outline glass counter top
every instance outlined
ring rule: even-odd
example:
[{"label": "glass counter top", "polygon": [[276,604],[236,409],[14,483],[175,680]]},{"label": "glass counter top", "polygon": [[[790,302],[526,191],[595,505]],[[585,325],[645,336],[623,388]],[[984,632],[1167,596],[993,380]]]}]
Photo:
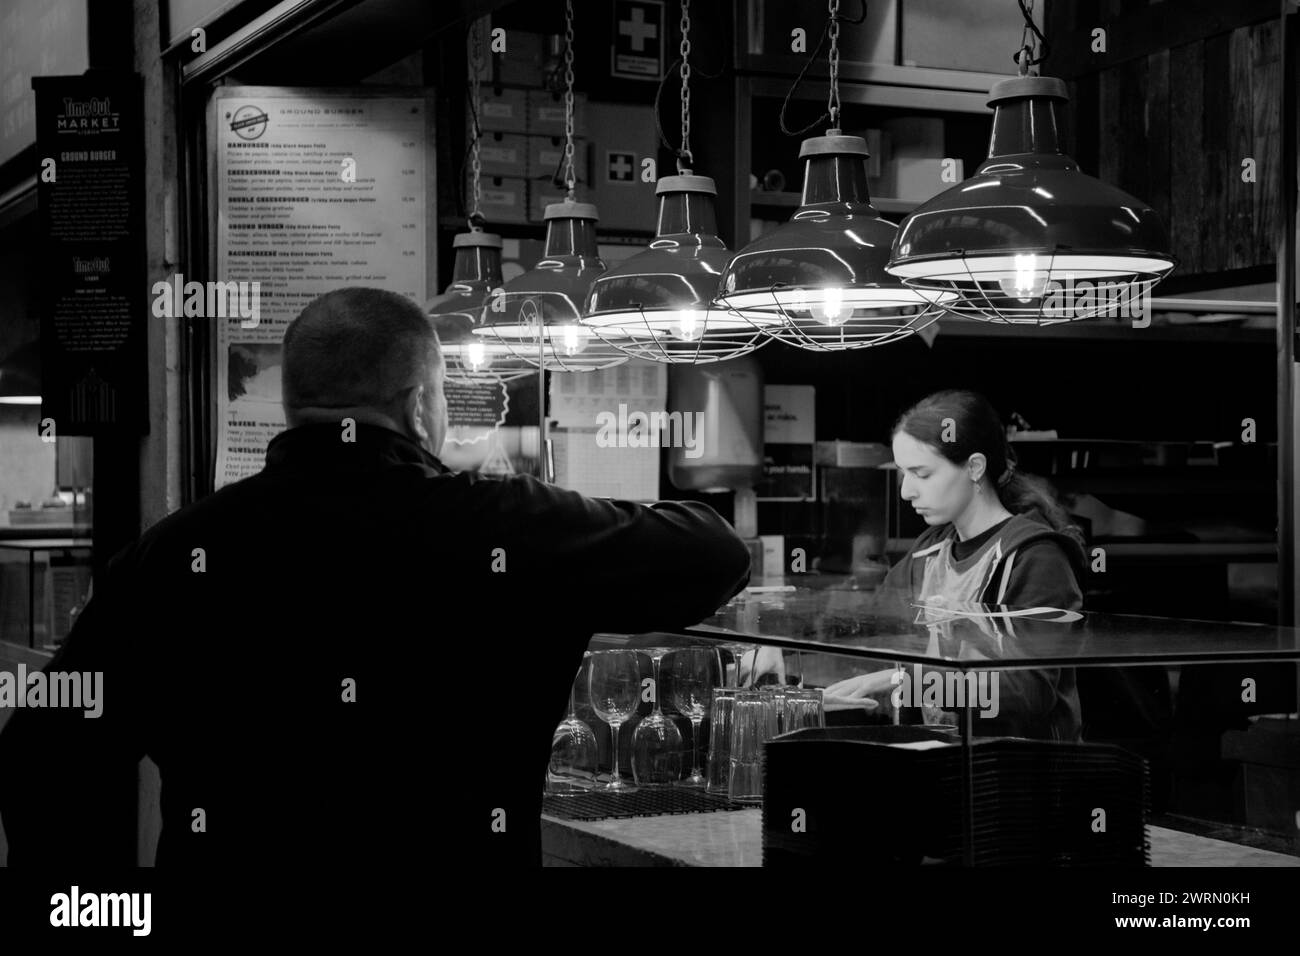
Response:
[{"label": "glass counter top", "polygon": [[794,587],[746,589],[711,618],[679,632],[686,637],[721,642],[752,643],[859,658],[938,664],[961,670],[1099,666],[1133,664],[1177,664],[1250,661],[1300,661],[1300,630],[1264,625],[983,605],[924,606],[876,591]]}]

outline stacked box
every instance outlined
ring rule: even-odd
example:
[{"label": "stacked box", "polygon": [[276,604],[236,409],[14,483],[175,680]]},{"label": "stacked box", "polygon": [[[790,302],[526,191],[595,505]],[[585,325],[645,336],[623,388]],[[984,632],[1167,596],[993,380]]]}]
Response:
[{"label": "stacked box", "polygon": [[523,134],[528,131],[528,108],[526,91],[522,90],[493,87],[484,87],[481,92],[481,101],[479,109],[479,129]]},{"label": "stacked box", "polygon": [[522,134],[493,131],[485,131],[481,140],[479,152],[482,173],[486,175],[518,177],[528,177],[529,138]]},{"label": "stacked box", "polygon": [[481,181],[480,210],[489,223],[523,223],[528,221],[528,184],[526,179],[519,177],[484,176]]},{"label": "stacked box", "polygon": [[[563,93],[559,92],[554,93],[543,90],[528,90],[527,95],[527,132],[536,135],[554,135],[563,136],[565,132],[565,102]],[[574,136],[584,135],[586,131],[586,96],[582,94],[574,94]]]},{"label": "stacked box", "polygon": [[[527,141],[528,150],[527,177],[533,181],[542,180],[548,183],[558,174],[563,174],[564,136],[528,136]],[[588,142],[583,139],[575,139],[573,160],[575,176],[578,183],[585,184],[589,182],[588,173]]]}]

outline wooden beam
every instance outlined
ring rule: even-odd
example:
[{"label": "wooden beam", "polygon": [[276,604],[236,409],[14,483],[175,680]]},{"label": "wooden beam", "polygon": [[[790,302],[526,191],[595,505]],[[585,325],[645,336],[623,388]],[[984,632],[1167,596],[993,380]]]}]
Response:
[{"label": "wooden beam", "polygon": [[[1219,0],[1180,0],[1153,4],[1116,17],[1109,15],[1105,4],[1080,6],[1076,0],[1071,0],[1072,11],[1049,11],[1048,24],[1049,57],[1043,66],[1043,73],[1068,79],[1109,68],[1137,58],[1144,58],[1160,50],[1172,48],[1278,17],[1278,0],[1238,0],[1230,4]],[[1093,30],[1105,29],[1106,52],[1094,52]],[[1073,29],[1067,32],[1057,32],[1065,22],[1073,22]],[[1067,0],[1053,0],[1053,8]]]}]

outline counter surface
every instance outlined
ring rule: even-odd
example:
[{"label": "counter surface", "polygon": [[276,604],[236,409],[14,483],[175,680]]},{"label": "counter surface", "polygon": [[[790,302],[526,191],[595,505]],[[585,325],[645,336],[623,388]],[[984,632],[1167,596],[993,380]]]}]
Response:
[{"label": "counter surface", "polygon": [[[542,831],[544,866],[762,866],[761,810],[755,809],[589,821],[564,821],[543,814]],[[1260,867],[1300,867],[1300,858],[1149,825],[1152,867]]]}]

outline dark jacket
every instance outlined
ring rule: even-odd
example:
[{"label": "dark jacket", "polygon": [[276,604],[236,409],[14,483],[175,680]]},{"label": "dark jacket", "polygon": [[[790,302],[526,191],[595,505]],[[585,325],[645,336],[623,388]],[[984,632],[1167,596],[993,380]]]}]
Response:
[{"label": "dark jacket", "polygon": [[569,688],[593,631],[638,632],[688,625],[710,615],[748,583],[749,559],[745,545],[713,510],[697,502],[642,504],[589,498],[523,476],[496,480],[450,471],[408,439],[385,428],[360,425],[351,444],[333,424],[287,430],[271,442],[264,470],[165,518],[115,558],[49,671],[103,671],[104,716],[85,720],[80,711],[18,710],[0,737],[0,807],[14,866],[47,860],[132,863],[131,801],[116,799],[146,753],[161,768],[163,830],[156,863],[216,867],[231,863],[349,870],[404,854],[421,865],[537,864],[541,793],[552,731],[566,710]]},{"label": "dark jacket", "polygon": [[[906,619],[917,619],[916,606],[939,597],[941,604],[986,605],[1017,609],[1046,607],[1079,612],[1083,607],[1084,552],[1076,539],[1052,528],[1038,511],[1016,515],[967,542],[958,542],[952,523],[926,529],[891,570],[880,590],[881,607]],[[1082,718],[1074,668],[1021,669],[998,669],[999,714],[975,720],[975,733],[984,736],[1006,735],[1068,741],[1080,740]],[[1034,625],[1017,627],[1013,617],[955,619],[929,629],[941,652],[955,656],[1010,660],[1033,650]],[[927,569],[933,580],[965,576],[964,586],[976,596],[966,601],[955,595],[926,593]],[[904,707],[903,722],[919,721],[920,713]],[[932,562],[947,562],[947,568],[928,568]]]}]

